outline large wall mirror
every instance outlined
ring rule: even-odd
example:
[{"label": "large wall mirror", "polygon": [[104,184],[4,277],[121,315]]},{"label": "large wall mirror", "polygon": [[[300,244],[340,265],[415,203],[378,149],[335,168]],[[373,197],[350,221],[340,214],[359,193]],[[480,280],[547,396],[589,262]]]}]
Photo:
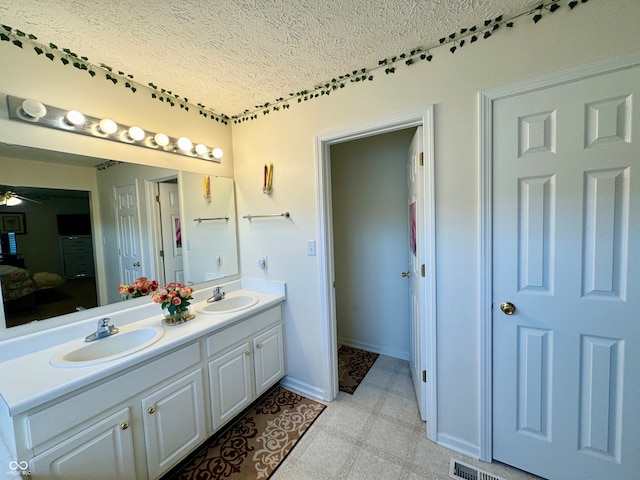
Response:
[{"label": "large wall mirror", "polygon": [[92,308],[116,304],[124,300],[117,290],[120,283],[132,283],[137,277],[145,276],[162,284],[175,281],[191,285],[215,281],[238,275],[235,199],[233,179],[198,173],[154,167],[0,144],[0,171],[9,172],[0,178],[0,232],[2,289],[4,320],[0,326],[0,339],[8,329],[19,329],[34,321],[47,322],[62,315],[70,321],[87,317]]}]

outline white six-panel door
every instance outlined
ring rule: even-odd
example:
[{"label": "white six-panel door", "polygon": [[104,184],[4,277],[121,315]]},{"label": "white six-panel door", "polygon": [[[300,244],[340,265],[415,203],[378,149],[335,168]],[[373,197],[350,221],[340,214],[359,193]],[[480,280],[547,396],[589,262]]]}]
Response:
[{"label": "white six-panel door", "polygon": [[422,276],[422,264],[426,262],[424,242],[427,240],[421,236],[424,229],[421,221],[423,208],[426,208],[424,200],[424,176],[421,171],[424,167],[420,165],[420,160],[423,149],[422,141],[423,137],[422,126],[418,126],[413,136],[408,155],[407,165],[409,232],[410,245],[408,250],[409,272],[410,353],[410,369],[420,413],[422,419],[426,421],[426,384],[423,380],[423,373],[426,363],[426,353],[425,330],[420,308],[423,302],[421,298],[422,284],[425,280]]},{"label": "white six-panel door", "polygon": [[118,249],[120,264],[120,282],[129,284],[134,282],[142,273],[142,260],[140,244],[140,229],[138,212],[137,191],[135,184],[114,187],[114,198],[116,211],[117,221],[116,229],[118,237]]},{"label": "white six-panel door", "polygon": [[640,168],[639,126],[640,68],[632,68],[494,101],[493,117],[493,458],[549,479],[631,479],[640,476]]}]

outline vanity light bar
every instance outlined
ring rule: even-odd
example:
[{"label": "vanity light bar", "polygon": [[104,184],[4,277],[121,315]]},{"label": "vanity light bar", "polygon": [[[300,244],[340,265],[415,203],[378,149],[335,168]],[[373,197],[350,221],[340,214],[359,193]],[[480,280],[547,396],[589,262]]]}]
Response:
[{"label": "vanity light bar", "polygon": [[218,148],[211,149],[203,144],[197,144],[194,149],[192,142],[187,137],[173,138],[163,133],[153,133],[136,126],[129,126],[117,123],[111,119],[92,117],[73,110],[69,111],[43,104],[34,100],[7,95],[8,113],[10,119],[32,124],[64,131],[162,151],[199,159],[221,163],[222,150]]}]

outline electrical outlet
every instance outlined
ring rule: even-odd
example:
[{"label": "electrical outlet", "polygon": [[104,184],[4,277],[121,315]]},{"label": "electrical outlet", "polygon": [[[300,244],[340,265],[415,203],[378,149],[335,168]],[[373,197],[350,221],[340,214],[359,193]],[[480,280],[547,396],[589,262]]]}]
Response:
[{"label": "electrical outlet", "polygon": [[267,258],[265,257],[259,257],[257,263],[258,268],[261,270],[265,270],[267,267]]}]

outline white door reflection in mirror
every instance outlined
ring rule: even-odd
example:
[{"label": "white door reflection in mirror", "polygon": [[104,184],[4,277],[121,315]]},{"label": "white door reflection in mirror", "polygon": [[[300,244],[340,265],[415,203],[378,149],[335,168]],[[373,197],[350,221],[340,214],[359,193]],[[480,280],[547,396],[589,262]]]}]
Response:
[{"label": "white door reflection in mirror", "polygon": [[135,183],[116,187],[114,189],[117,224],[118,245],[118,249],[120,272],[120,283],[132,284],[141,274],[142,270],[142,264],[140,244],[140,231],[137,196]]},{"label": "white door reflection in mirror", "polygon": [[182,251],[181,226],[179,194],[179,188],[177,183],[174,179],[173,182],[164,182],[158,183],[159,195],[160,222],[162,233],[162,241],[161,260],[160,264],[164,266],[164,278],[160,279],[160,283],[176,282],[185,283]]}]

